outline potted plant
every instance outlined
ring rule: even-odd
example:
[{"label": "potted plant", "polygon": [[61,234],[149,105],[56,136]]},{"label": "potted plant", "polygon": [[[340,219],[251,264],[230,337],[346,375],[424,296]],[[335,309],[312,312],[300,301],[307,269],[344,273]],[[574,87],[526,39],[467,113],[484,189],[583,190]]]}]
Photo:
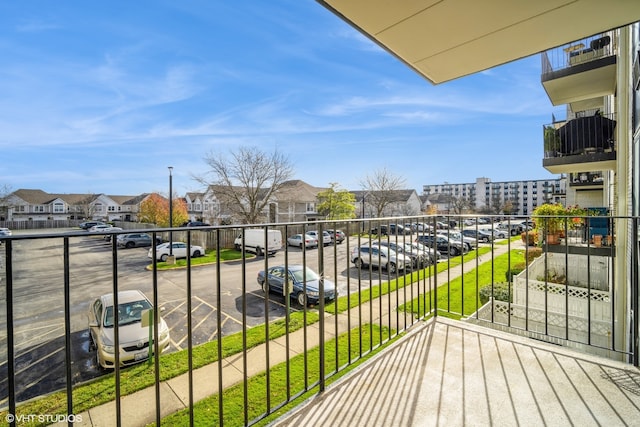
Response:
[{"label": "potted plant", "polygon": [[585,217],[589,215],[588,210],[577,205],[573,205],[575,206],[570,206],[566,208],[566,215],[570,217],[568,220],[568,224],[569,228],[573,229],[577,229],[582,228],[585,222]]},{"label": "potted plant", "polygon": [[535,208],[532,214],[535,224],[535,229],[539,236],[543,237],[547,242],[549,244],[560,244],[560,235],[565,229],[565,221],[567,221],[567,209],[559,203],[552,204],[550,203],[545,203]]},{"label": "potted plant", "polygon": [[558,130],[552,125],[548,125],[544,127],[544,137],[543,135],[544,142],[544,146],[545,158],[557,157],[557,155],[561,150],[561,142]]}]

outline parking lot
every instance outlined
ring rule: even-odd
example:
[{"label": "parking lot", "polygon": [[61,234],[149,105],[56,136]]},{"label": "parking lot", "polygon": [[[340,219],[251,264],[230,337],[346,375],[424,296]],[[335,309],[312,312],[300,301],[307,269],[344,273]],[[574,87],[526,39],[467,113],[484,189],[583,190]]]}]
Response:
[{"label": "parking lot", "polygon": [[[50,380],[64,378],[64,373],[59,371],[64,365],[64,251],[62,238],[53,239],[23,240],[13,242],[13,267],[13,320],[17,382],[20,400],[24,400],[65,386]],[[69,238],[69,276],[71,337],[73,344],[73,381],[83,381],[104,373],[96,364],[95,351],[90,350],[87,313],[90,303],[100,295],[113,292],[114,286],[119,290],[140,289],[151,299],[153,294],[154,273],[148,269],[147,247],[117,250],[115,269],[111,244],[100,237],[87,235]],[[192,337],[194,346],[217,338],[219,315],[221,319],[220,328],[224,336],[241,330],[243,323],[250,327],[285,315],[286,305],[283,295],[271,294],[265,306],[265,295],[256,281],[257,273],[265,268],[265,257],[251,258],[245,261],[246,281],[242,280],[242,261],[225,262],[218,273],[215,265],[193,267],[192,275]],[[157,271],[158,305],[163,309],[162,314],[170,329],[171,340],[167,352],[185,349],[188,344],[186,270]],[[0,398],[6,397],[6,348],[7,344],[5,266],[3,261],[0,273],[0,334],[2,360],[0,366]],[[349,268],[346,253],[346,244],[335,246],[341,269],[335,278],[327,267],[327,278],[337,282],[340,294],[346,294],[348,286],[345,270]],[[317,271],[318,249],[306,251],[306,262]],[[301,262],[302,253],[298,248],[288,248],[289,263]],[[284,263],[284,250],[266,259],[269,266]],[[324,247],[327,266],[334,264],[334,247]],[[292,301],[290,306],[293,311],[303,309]],[[0,249],[4,259],[4,244]],[[216,280],[219,272],[220,284]]]},{"label": "parking lot", "polygon": [[[64,354],[64,251],[61,238],[13,241],[14,270],[13,275],[13,319],[18,399],[23,400],[64,387],[53,380],[63,378]],[[69,238],[69,268],[70,316],[74,383],[104,374],[96,362],[95,351],[90,348],[87,313],[90,303],[100,295],[113,292],[115,286],[119,290],[139,289],[152,299],[154,274],[149,268],[148,248],[120,249],[113,253],[111,244],[100,237],[87,234]],[[195,266],[192,270],[191,283],[192,340],[195,346],[218,338],[218,316],[222,335],[239,332],[244,324],[250,327],[282,317],[286,314],[286,302],[282,295],[270,294],[266,305],[264,294],[256,280],[258,272],[263,268],[285,263],[285,250],[271,257],[252,257],[242,261],[224,262],[218,272],[216,265]],[[170,343],[166,353],[187,349],[189,332],[187,326],[187,274],[184,268],[156,272],[158,304],[170,329]],[[336,283],[339,295],[354,292],[388,278],[386,271],[354,268],[346,249],[356,247],[359,239],[351,237],[348,243],[323,248],[325,277]],[[0,398],[6,397],[6,293],[4,265],[0,266],[2,280],[0,290],[2,316],[0,322],[1,354],[5,358],[0,365],[0,374],[4,380],[0,383]],[[307,265],[318,272],[319,249],[308,249],[305,255]],[[289,247],[286,255],[290,264],[301,263],[303,255],[301,249]],[[301,306],[291,300],[290,310],[302,310]]]}]

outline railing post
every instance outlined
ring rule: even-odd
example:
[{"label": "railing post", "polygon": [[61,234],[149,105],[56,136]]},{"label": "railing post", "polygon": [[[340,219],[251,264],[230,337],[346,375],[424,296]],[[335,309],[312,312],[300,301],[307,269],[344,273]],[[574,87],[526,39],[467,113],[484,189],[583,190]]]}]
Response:
[{"label": "railing post", "polygon": [[634,217],[632,224],[632,256],[631,281],[632,285],[631,294],[632,320],[633,342],[633,365],[637,367],[640,366],[640,348],[639,325],[638,313],[639,307],[639,294],[638,290],[639,270],[638,266],[640,262],[639,251],[639,247],[640,243],[638,233],[638,218]]}]

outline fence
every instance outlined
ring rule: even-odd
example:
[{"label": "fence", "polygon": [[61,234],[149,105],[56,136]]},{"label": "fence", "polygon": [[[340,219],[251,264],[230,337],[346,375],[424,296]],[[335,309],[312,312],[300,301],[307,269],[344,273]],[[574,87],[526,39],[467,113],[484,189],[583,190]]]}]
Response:
[{"label": "fence", "polygon": [[[637,308],[637,265],[629,266],[631,288],[617,280],[625,275],[616,270],[615,256],[626,256],[623,250],[595,253],[588,243],[563,242],[556,251],[569,253],[570,247],[587,244],[584,265],[596,268],[598,257],[609,256],[610,270],[595,292],[587,275],[586,294],[606,294],[601,302],[612,320],[591,318],[591,311],[559,312],[568,305],[556,304],[551,312],[544,303],[554,297],[564,298],[569,285],[559,285],[555,291],[544,283],[533,292],[525,290],[537,278],[524,275],[524,289],[516,301],[499,301],[493,292],[488,303],[482,305],[478,296],[481,288],[507,286],[509,297],[515,295],[514,283],[504,283],[505,272],[523,259],[527,249],[518,236],[491,241],[462,256],[442,256],[436,265],[414,267],[408,247],[425,231],[412,230],[411,234],[383,235],[364,234],[361,230],[390,229],[393,223],[431,224],[437,229],[436,217],[423,216],[347,221],[142,230],[192,245],[198,243],[219,255],[205,264],[188,254],[182,264],[173,268],[157,260],[158,247],[126,249],[83,232],[17,233],[1,240],[0,335],[2,362],[1,402],[9,415],[29,414],[36,409],[52,414],[86,414],[96,404],[112,405],[109,410],[92,412],[92,418],[110,425],[123,425],[127,413],[152,411],[144,423],[161,422],[168,412],[163,382],[173,375],[187,374],[183,399],[188,404],[184,417],[197,420],[201,410],[215,412],[211,422],[222,426],[229,417],[238,417],[248,426],[268,417],[310,390],[324,390],[327,380],[380,348],[426,317],[444,315],[559,342],[601,348],[637,365],[636,324],[624,324],[629,336],[616,335],[616,321]],[[166,322],[170,335],[169,350],[149,363],[125,368],[123,363],[130,357],[148,358],[149,348],[158,355],[163,328],[152,328],[152,340],[142,338],[126,343],[125,320],[116,316],[112,342],[93,342],[88,328],[100,328],[100,316],[89,323],[86,318],[99,309],[98,296],[113,294],[112,306],[120,307],[120,291],[139,289],[147,295],[151,306],[165,309],[153,311],[151,324],[160,325],[160,317]],[[237,252],[228,262],[221,259],[221,248],[233,248],[233,241],[244,229],[280,229],[284,238],[308,229],[342,229],[348,237],[343,244],[312,249],[284,246],[274,257],[259,257]],[[402,255],[381,250],[371,259],[356,248],[373,246],[383,239],[406,248],[406,268],[400,268]],[[97,367],[98,347],[111,354],[116,368],[107,372]],[[637,229],[638,218],[611,218],[617,231]],[[129,405],[124,396],[150,390],[150,403]],[[602,326],[615,334],[604,342],[591,338]],[[475,218],[475,230],[497,227]],[[293,271],[288,282],[277,278],[286,270]],[[206,376],[196,373],[196,367],[211,367]],[[260,280],[260,271],[271,271],[268,281]],[[467,215],[448,218],[462,225]],[[637,243],[627,259],[637,260]],[[556,317],[565,319],[558,329],[551,320]],[[544,248],[542,257],[552,257],[550,247]],[[85,397],[89,387],[93,387],[91,399]],[[205,408],[194,403],[204,398]],[[507,224],[523,220],[509,217]],[[632,241],[637,235],[615,241]],[[260,374],[258,385],[251,379]]]}]

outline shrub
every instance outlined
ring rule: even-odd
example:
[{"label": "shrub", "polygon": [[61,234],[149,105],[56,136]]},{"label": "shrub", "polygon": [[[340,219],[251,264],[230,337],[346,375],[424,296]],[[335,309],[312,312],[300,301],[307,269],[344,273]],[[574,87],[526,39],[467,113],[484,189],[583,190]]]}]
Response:
[{"label": "shrub", "polygon": [[538,247],[533,247],[528,249],[526,254],[527,260],[527,265],[531,263],[534,259],[542,255],[542,248]]},{"label": "shrub", "polygon": [[525,263],[517,263],[519,264],[512,265],[510,269],[508,269],[505,273],[505,277],[507,282],[511,282],[513,281],[513,277],[517,275],[523,271],[526,267]]},{"label": "shrub", "polygon": [[490,285],[483,287],[479,290],[479,295],[480,301],[482,305],[486,304],[492,296],[492,289],[493,291],[493,296],[494,300],[508,302],[512,299],[513,291],[510,292],[509,283],[497,283],[492,286]]}]

